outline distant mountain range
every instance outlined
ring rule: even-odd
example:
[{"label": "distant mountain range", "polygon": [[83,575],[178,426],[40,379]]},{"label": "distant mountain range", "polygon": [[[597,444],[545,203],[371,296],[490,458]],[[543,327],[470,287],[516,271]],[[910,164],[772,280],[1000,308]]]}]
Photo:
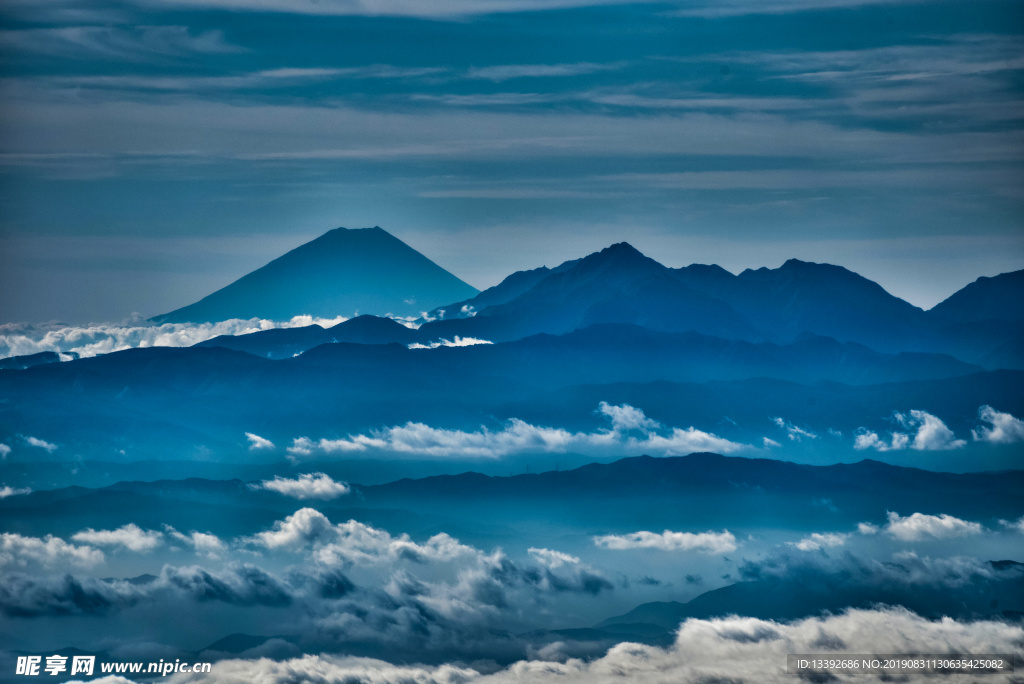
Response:
[{"label": "distant mountain range", "polygon": [[392,322],[348,321],[327,331],[311,328],[265,331],[234,338],[220,337],[200,344],[242,350],[265,358],[284,359],[329,342],[425,344],[462,337],[498,342],[518,340],[538,334],[562,335],[601,324],[623,324],[666,333],[691,332],[727,340],[755,343],[791,344],[815,336],[861,345],[882,353],[918,352],[943,353],[986,368],[1024,368],[1024,315],[1019,312],[1024,271],[978,280],[927,313],[888,293],[877,284],[839,266],[790,260],[777,269],[759,268],[734,275],[717,266],[695,265],[677,269],[667,268],[624,242],[580,259],[568,261],[552,269],[544,267],[516,273],[483,292],[433,308],[415,331]]},{"label": "distant mountain range", "polygon": [[[699,453],[658,459],[644,456],[591,464],[569,470],[507,476],[486,476],[475,472],[402,480],[375,486],[354,485],[353,494],[333,501],[310,503],[334,520],[386,520],[389,531],[428,535],[446,531],[445,524],[456,518],[474,540],[490,526],[530,527],[543,520],[559,520],[568,526],[619,534],[640,529],[787,529],[793,531],[854,530],[858,522],[884,523],[887,510],[953,515],[970,520],[990,521],[1020,516],[1019,493],[1024,486],[1024,470],[960,474],[894,466],[871,460],[825,466],[802,465],[783,461]],[[144,528],[158,528],[165,523],[179,528],[200,527],[222,536],[250,535],[302,504],[267,490],[253,489],[240,480],[220,481],[192,478],[149,482],[122,482],[103,488],[67,487],[0,499],[0,513],[7,521],[6,528],[24,534],[63,534],[88,526],[108,529],[133,521]],[[54,519],[60,519],[62,528],[52,528]]]},{"label": "distant mountain range", "polygon": [[[891,432],[893,411],[925,410],[941,416],[963,438],[977,427],[978,408],[986,403],[1019,417],[1024,411],[1019,372],[1024,368],[1024,318],[1020,313],[1022,271],[976,281],[927,313],[888,293],[877,284],[838,266],[789,260],[777,269],[760,268],[734,275],[716,266],[665,267],[624,242],[558,266],[514,273],[498,285],[478,293],[379,228],[331,231],[191,306],[163,316],[159,320],[210,320],[237,317],[285,318],[303,312],[329,317],[353,311],[415,315],[428,310],[417,330],[387,317],[363,314],[326,329],[316,325],[213,338],[189,349],[143,348],[62,363],[60,355],[49,353],[0,362],[0,443],[16,445],[37,434],[102,460],[112,458],[106,435],[116,435],[117,450],[145,459],[177,458],[195,448],[252,459],[241,436],[253,430],[280,443],[304,435],[341,435],[418,421],[434,426],[472,430],[516,417],[546,426],[594,429],[594,407],[617,397],[669,420],[758,446],[773,415],[844,433],[849,450],[853,432],[865,426]],[[35,459],[62,458],[63,448],[32,452]]]},{"label": "distant mountain range", "polygon": [[326,318],[363,314],[416,316],[443,303],[473,296],[476,290],[381,228],[335,229],[297,248],[195,303],[153,318],[155,322],[204,322],[256,318],[284,320],[303,314]]},{"label": "distant mountain range", "polygon": [[659,628],[669,635],[687,618],[707,619],[732,615],[743,615],[766,620],[787,621],[830,612],[838,614],[849,608],[869,609],[878,605],[901,606],[927,618],[983,619],[1020,620],[1024,617],[1024,565],[1010,560],[985,563],[991,577],[976,576],[960,583],[914,584],[910,582],[911,571],[891,563],[885,583],[870,575],[860,576],[850,571],[830,573],[804,570],[783,578],[769,577],[740,582],[706,592],[685,603],[670,601],[643,604],[625,614],[602,621],[594,629],[619,634],[638,634],[648,638],[657,634]]}]

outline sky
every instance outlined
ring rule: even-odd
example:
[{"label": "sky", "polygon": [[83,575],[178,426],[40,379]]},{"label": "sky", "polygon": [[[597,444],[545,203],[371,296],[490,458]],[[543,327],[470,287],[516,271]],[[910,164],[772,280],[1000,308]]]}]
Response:
[{"label": "sky", "polygon": [[188,304],[332,228],[381,226],[477,288],[492,286],[513,271],[561,263],[623,240],[670,267],[714,262],[734,272],[795,259],[842,264],[925,309],[977,278],[1024,268],[1024,10],[1017,0],[915,2],[903,0],[686,0],[640,3],[567,0],[9,0],[0,5],[0,322],[116,322],[136,312],[149,317]]}]

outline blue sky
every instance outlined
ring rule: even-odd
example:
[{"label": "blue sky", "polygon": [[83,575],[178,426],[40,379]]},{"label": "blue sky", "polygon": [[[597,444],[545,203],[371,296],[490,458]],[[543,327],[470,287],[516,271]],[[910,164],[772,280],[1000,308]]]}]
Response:
[{"label": "blue sky", "polygon": [[768,4],[745,0],[615,3],[574,0],[262,0],[9,1],[0,8],[0,321],[116,321],[135,311],[150,316],[187,304],[332,227],[382,226],[476,287],[489,287],[514,270],[561,263],[624,239],[668,266],[715,262],[731,270],[780,264],[789,257],[843,264],[926,309],[974,279],[1024,267],[1024,10],[1019,2],[788,0]]}]

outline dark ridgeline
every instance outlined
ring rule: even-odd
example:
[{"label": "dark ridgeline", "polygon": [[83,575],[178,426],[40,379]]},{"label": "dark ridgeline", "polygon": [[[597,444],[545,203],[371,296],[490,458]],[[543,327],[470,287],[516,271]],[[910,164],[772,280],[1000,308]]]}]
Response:
[{"label": "dark ridgeline", "polygon": [[619,243],[584,258],[512,274],[497,285],[469,298],[433,308],[416,332],[390,321],[348,321],[327,331],[311,328],[265,331],[231,339],[222,337],[204,342],[200,346],[222,346],[280,360],[333,341],[371,344],[433,342],[462,336],[502,343],[540,334],[563,335],[596,325],[617,324],[670,333],[690,332],[731,341],[787,345],[818,337],[860,345],[885,354],[912,352],[947,354],[985,368],[1024,368],[1024,316],[1020,312],[1020,272],[978,280],[927,313],[886,292],[880,285],[841,267],[791,259],[776,269],[760,268],[733,275],[718,266],[696,265],[671,270],[642,254],[626,243]]}]

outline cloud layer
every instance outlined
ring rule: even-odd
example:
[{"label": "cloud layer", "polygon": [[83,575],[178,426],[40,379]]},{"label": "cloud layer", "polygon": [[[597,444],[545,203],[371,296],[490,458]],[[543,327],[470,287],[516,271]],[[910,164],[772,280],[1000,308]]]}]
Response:
[{"label": "cloud layer", "polygon": [[[169,681],[178,684],[231,684],[254,681],[276,684],[298,681],[369,682],[376,684],[546,684],[602,684],[663,681],[690,684],[717,682],[757,682],[765,684],[790,684],[795,676],[785,673],[786,653],[1012,653],[1024,637],[1021,626],[1002,622],[929,621],[903,610],[852,610],[839,615],[801,620],[789,624],[741,617],[707,620],[689,619],[681,625],[672,646],[664,648],[628,642],[614,646],[601,657],[589,662],[565,656],[557,647],[549,651],[547,659],[524,660],[487,675],[464,665],[414,666],[391,664],[381,660],[336,656],[305,656],[280,662],[267,659],[223,661],[214,665],[210,674],[173,676]],[[1004,684],[1011,680],[1006,676],[992,676],[985,679]],[[903,681],[924,682],[933,678],[909,676]]]},{"label": "cloud layer", "polygon": [[651,454],[668,456],[703,451],[730,453],[754,448],[693,428],[668,428],[645,416],[642,410],[626,404],[617,407],[602,401],[597,411],[612,422],[612,428],[589,433],[575,433],[559,428],[536,426],[516,418],[509,420],[501,430],[493,430],[483,427],[473,432],[432,427],[422,423],[412,422],[363,434],[349,435],[345,438],[313,440],[307,437],[295,438],[288,451],[293,459],[320,454],[342,454],[375,450],[438,458],[497,458],[517,453],[609,452],[627,455]]},{"label": "cloud layer", "polygon": [[241,335],[268,329],[300,327],[315,324],[327,327],[343,322],[346,318],[322,319],[307,316],[297,316],[283,323],[262,319],[234,319],[215,323],[189,324],[168,323],[160,325],[151,324],[139,317],[125,320],[118,324],[103,323],[86,326],[66,326],[59,323],[36,324],[10,323],[0,325],[0,357],[28,355],[46,351],[59,352],[73,352],[84,358],[131,348],[160,347],[186,347],[222,335]]},{"label": "cloud layer", "polygon": [[613,550],[644,549],[656,549],[668,551],[696,551],[709,554],[718,554],[731,552],[737,549],[735,536],[726,530],[720,533],[711,532],[693,533],[666,530],[660,534],[644,531],[640,531],[623,535],[608,535],[596,536],[592,539],[597,547]]},{"label": "cloud layer", "polygon": [[855,438],[854,448],[858,450],[874,449],[880,451],[904,450],[908,448],[921,451],[939,451],[959,449],[967,444],[966,440],[956,438],[954,434],[941,419],[923,410],[912,410],[907,413],[894,412],[893,417],[896,423],[913,432],[892,432],[888,442],[884,440],[876,433],[862,428]]}]

